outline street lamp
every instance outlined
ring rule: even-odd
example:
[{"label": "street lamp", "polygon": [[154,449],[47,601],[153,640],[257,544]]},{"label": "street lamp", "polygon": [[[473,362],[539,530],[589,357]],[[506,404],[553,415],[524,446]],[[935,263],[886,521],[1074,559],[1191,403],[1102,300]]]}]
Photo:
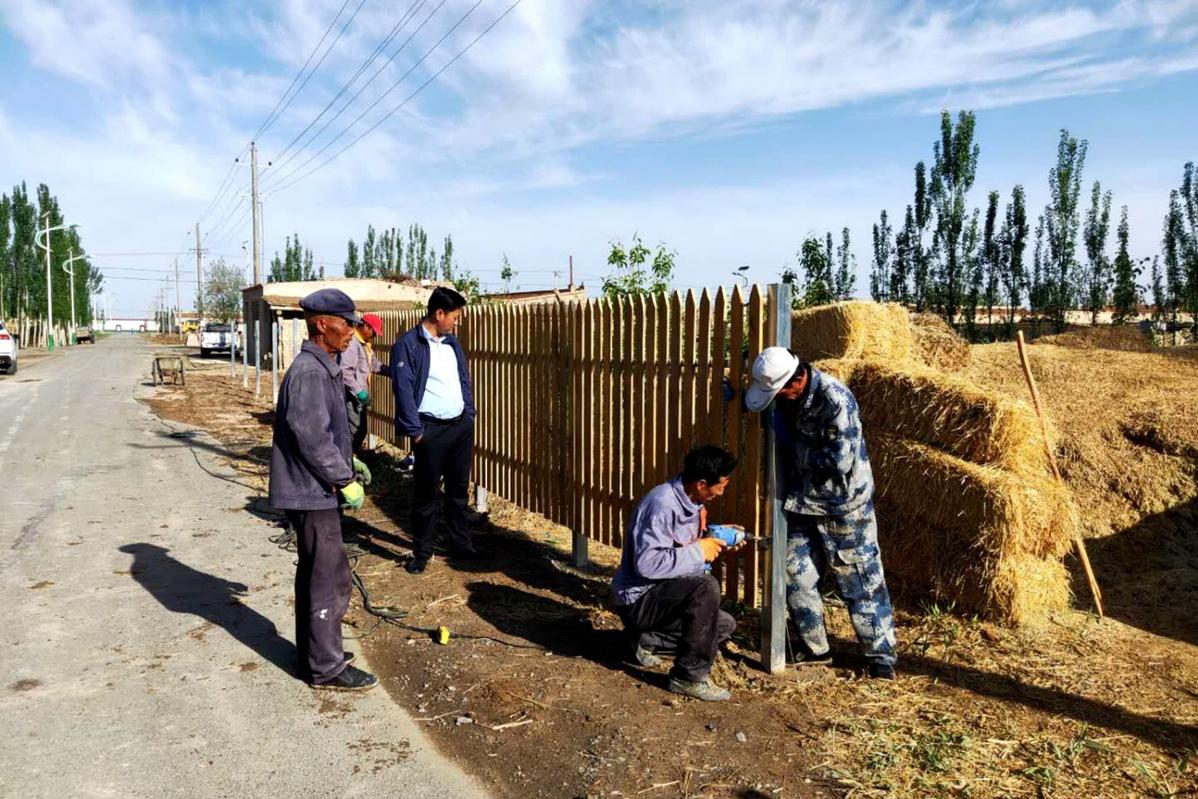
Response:
[{"label": "street lamp", "polygon": [[47,226],[37,233],[38,237],[45,236],[45,243],[35,240],[36,245],[42,247],[46,252],[47,327],[47,346],[49,352],[54,350],[52,306],[52,277],[50,235],[53,231],[78,228],[78,224],[49,226],[50,211],[43,215],[43,221]]},{"label": "street lamp", "polygon": [[69,338],[72,343],[78,343],[75,339],[75,333],[77,326],[75,307],[74,274],[73,269],[69,268],[74,261],[86,259],[86,255],[82,253],[78,256],[74,255],[74,249],[72,248],[68,251],[72,254],[62,266],[63,271],[70,275],[71,318],[72,324],[71,332]]}]

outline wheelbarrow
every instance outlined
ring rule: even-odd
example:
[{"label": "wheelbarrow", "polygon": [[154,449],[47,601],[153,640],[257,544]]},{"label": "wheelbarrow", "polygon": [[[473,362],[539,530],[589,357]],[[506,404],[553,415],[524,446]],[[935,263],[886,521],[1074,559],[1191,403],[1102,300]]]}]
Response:
[{"label": "wheelbarrow", "polygon": [[153,356],[152,371],[154,385],[165,385],[167,378],[171,379],[173,385],[185,385],[186,356],[182,355],[159,354]]}]

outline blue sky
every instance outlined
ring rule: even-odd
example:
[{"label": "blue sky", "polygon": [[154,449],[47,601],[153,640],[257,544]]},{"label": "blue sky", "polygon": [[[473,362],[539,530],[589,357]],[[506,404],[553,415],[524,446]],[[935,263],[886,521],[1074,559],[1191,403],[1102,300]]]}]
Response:
[{"label": "blue sky", "polygon": [[[194,275],[187,235],[199,218],[209,253],[240,261],[249,230],[246,168],[233,167],[234,182],[205,215],[231,167],[343,6],[332,36],[360,9],[303,90],[259,139],[263,162],[274,158],[326,105],[409,8],[414,18],[333,107],[334,112],[380,67],[379,77],[298,159],[265,173],[265,258],[296,231],[331,275],[339,271],[349,236],[359,240],[366,228],[421,222],[435,240],[452,232],[460,264],[496,287],[502,255],[511,258],[521,288],[547,287],[572,253],[578,274],[597,287],[610,241],[639,232],[649,244],[663,241],[678,253],[678,286],[727,284],[732,268],[748,263],[757,282],[774,280],[807,233],[850,227],[860,266],[859,289],[866,287],[870,228],[882,208],[899,217],[910,197],[913,164],[930,158],[940,109],[975,109],[982,152],[972,203],[983,206],[987,192],[1024,184],[1032,210],[1043,206],[1060,127],[1090,141],[1085,181],[1100,180],[1130,212],[1134,254],[1154,255],[1167,198],[1187,160],[1198,160],[1198,0],[1051,3],[1016,0],[941,3],[751,0],[525,0],[437,80],[336,160],[288,186],[288,173],[372,103],[427,51],[430,56],[345,135],[347,142],[390,111],[509,7],[511,0],[482,0],[440,47],[433,46],[478,0],[281,0],[277,2],[136,2],[132,0],[0,0],[0,184],[48,182],[94,254],[96,263],[107,272],[114,311],[145,312],[178,251]],[[426,18],[424,26],[387,67],[381,65]]]}]

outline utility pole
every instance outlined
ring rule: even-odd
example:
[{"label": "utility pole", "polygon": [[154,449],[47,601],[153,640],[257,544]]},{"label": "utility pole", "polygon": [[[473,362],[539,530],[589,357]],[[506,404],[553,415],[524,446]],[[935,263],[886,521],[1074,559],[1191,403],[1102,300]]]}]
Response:
[{"label": "utility pole", "polygon": [[53,323],[52,304],[53,296],[51,278],[51,255],[49,218],[50,214],[46,213],[44,217],[45,230],[46,270],[47,316],[47,346],[49,351],[54,351]]},{"label": "utility pole", "polygon": [[181,311],[180,296],[180,286],[178,260],[177,256],[174,260],[175,288],[176,297],[175,312],[176,319],[178,319]]},{"label": "utility pole", "polygon": [[77,323],[75,301],[74,276],[73,262],[86,258],[86,255],[82,253],[76,257],[73,247],[69,249],[70,254],[69,257],[62,267],[64,271],[68,273],[70,277],[71,321],[71,330],[68,335],[68,341],[73,344],[78,343],[75,339],[75,331],[77,327]]},{"label": "utility pole", "polygon": [[255,143],[251,142],[251,196],[253,251],[253,275],[254,285],[261,285],[261,227],[258,182],[257,152]]},{"label": "utility pole", "polygon": [[203,289],[201,243],[200,234],[200,226],[198,221],[195,226],[195,245],[197,280],[197,324],[203,321]]},{"label": "utility pole", "polygon": [[569,283],[568,287],[571,292],[574,288],[574,272],[573,257],[571,254],[569,257]]}]

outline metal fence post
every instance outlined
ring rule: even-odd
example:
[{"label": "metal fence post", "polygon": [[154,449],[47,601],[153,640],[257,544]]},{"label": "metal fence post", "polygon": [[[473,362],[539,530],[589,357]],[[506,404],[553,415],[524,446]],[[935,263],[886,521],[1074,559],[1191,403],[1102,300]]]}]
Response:
[{"label": "metal fence post", "polygon": [[272,342],[271,367],[272,404],[277,406],[278,388],[278,363],[279,343],[280,323],[277,316],[272,314],[274,317],[271,328]]},{"label": "metal fence post", "polygon": [[242,330],[242,388],[248,388],[248,363],[249,341],[249,325],[248,318],[243,319]]},{"label": "metal fence post", "polygon": [[[770,548],[767,554],[768,567],[765,571],[764,605],[761,616],[761,660],[763,668],[771,674],[777,674],[785,670],[786,640],[786,581],[787,525],[779,483],[777,443],[770,414],[766,412],[761,419],[765,434],[765,459],[766,495],[770,510],[771,528]],[[770,284],[768,289],[770,324],[770,345],[789,347],[791,336],[791,286],[784,284]]]}]

